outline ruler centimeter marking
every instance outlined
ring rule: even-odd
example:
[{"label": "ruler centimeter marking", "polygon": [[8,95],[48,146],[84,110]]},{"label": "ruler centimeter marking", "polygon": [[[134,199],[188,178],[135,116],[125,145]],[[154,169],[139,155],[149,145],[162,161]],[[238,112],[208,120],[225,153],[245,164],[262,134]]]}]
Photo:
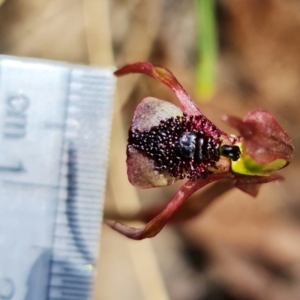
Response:
[{"label": "ruler centimeter marking", "polygon": [[[100,226],[102,215],[113,98],[115,85],[112,68],[92,68],[48,61],[0,56],[0,250],[0,299],[12,300],[89,300],[92,296],[96,262],[98,253]],[[8,249],[15,244],[15,249],[9,253]]]},{"label": "ruler centimeter marking", "polygon": [[[96,255],[95,251],[98,239],[99,217],[100,213],[99,200],[104,191],[98,182],[105,181],[105,172],[100,172],[105,166],[102,152],[99,148],[99,144],[104,147],[103,141],[108,141],[108,136],[110,125],[110,119],[104,117],[104,112],[108,112],[111,105],[108,101],[104,102],[99,100],[103,94],[103,87],[111,86],[111,78],[88,75],[81,71],[72,71],[70,78],[70,88],[68,98],[68,109],[66,115],[66,126],[63,150],[63,160],[61,166],[60,193],[58,199],[58,206],[62,207],[64,223],[56,223],[54,235],[53,261],[63,260],[59,265],[59,273],[57,273],[57,265],[52,264],[50,273],[48,299],[75,299],[75,295],[81,299],[88,299],[92,294],[91,284],[94,272]],[[85,197],[77,196],[82,191],[91,192],[94,196],[93,201],[87,202]],[[93,170],[89,172],[77,168],[77,161],[84,165],[93,165]],[[74,284],[68,286],[66,279],[72,280],[75,271],[78,275],[75,288]],[[73,265],[77,266],[70,275],[66,267]],[[90,225],[89,230],[80,230],[84,224]],[[90,285],[86,289],[88,277]],[[99,180],[84,179],[93,177]],[[92,119],[85,116],[93,115]],[[61,221],[61,215],[56,219]],[[103,83],[99,89],[99,82]],[[80,209],[83,205],[87,209]],[[95,155],[89,156],[91,152]]]}]

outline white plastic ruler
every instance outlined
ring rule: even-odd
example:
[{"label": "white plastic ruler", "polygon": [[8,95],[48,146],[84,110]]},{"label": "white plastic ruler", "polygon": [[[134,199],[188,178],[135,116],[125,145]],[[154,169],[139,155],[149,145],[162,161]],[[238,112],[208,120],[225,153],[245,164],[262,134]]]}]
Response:
[{"label": "white plastic ruler", "polygon": [[101,223],[111,122],[113,97],[115,86],[112,68],[96,68],[49,61],[0,56],[0,300],[86,300],[91,298],[99,241],[99,227]]}]

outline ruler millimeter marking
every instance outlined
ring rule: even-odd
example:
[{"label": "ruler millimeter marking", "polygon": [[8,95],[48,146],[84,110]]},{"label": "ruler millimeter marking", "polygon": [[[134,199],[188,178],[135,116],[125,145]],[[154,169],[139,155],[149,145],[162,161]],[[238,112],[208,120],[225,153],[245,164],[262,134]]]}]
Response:
[{"label": "ruler millimeter marking", "polygon": [[112,109],[112,103],[115,84],[111,68],[94,68],[47,61],[0,56],[0,300],[84,300],[91,299],[99,239],[99,227],[101,220],[105,183]]}]

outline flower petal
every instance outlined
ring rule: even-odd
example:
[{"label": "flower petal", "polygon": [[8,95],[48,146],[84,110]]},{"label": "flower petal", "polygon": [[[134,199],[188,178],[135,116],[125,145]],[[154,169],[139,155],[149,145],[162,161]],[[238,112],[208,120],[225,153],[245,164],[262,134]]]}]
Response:
[{"label": "flower petal", "polygon": [[205,179],[201,179],[196,181],[187,181],[176,193],[171,200],[164,209],[145,226],[141,228],[132,228],[118,222],[110,220],[104,222],[113,229],[126,236],[132,239],[138,240],[152,237],[159,233],[168,221],[174,214],[191,195],[199,189],[208,184],[214,181],[227,177],[229,175],[219,174],[215,174],[210,176]]},{"label": "flower petal", "polygon": [[280,175],[276,174],[273,174],[269,176],[246,176],[240,175],[236,177],[236,180],[235,187],[252,196],[255,197],[257,196],[259,190],[260,184],[266,183],[274,181],[281,181],[285,179]]},{"label": "flower petal", "polygon": [[[274,170],[287,165],[291,160],[293,155],[294,147],[290,138],[277,121],[269,112],[262,110],[256,110],[247,114],[247,116],[242,120],[235,117],[228,117],[222,118],[233,127],[235,127],[240,133],[242,137],[242,146],[246,154],[258,164],[265,166],[277,160],[281,163],[269,166]],[[271,169],[266,171],[272,171]]]},{"label": "flower petal", "polygon": [[181,104],[183,110],[186,114],[191,115],[202,115],[202,113],[191,98],[178,81],[170,71],[164,68],[157,66],[155,66],[148,62],[138,62],[132,64],[126,65],[113,73],[117,76],[120,76],[131,73],[140,73],[145,74],[158,80],[166,85],[171,88],[179,100]]}]

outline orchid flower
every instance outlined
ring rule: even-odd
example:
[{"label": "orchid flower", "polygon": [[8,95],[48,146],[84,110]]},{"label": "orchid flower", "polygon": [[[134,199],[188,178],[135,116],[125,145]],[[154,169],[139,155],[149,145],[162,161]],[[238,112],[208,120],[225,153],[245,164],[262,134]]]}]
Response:
[{"label": "orchid flower", "polygon": [[170,71],[164,68],[153,65],[147,62],[139,62],[122,67],[113,74],[120,76],[131,73],[142,73],[154,78],[166,85],[174,92],[180,102],[181,108],[169,102],[151,97],[144,98],[136,108],[129,132],[127,151],[127,162],[128,178],[131,184],[139,188],[147,188],[167,186],[178,180],[186,179],[186,181],[160,213],[153,217],[143,228],[132,228],[118,222],[110,220],[105,221],[109,226],[120,233],[132,239],[141,239],[155,236],[191,195],[201,188],[212,182],[227,178],[233,180],[235,187],[253,196],[257,196],[259,184],[284,179],[279,175],[272,173],[288,165],[292,158],[294,148],[290,138],[271,114],[263,110],[253,110],[242,119],[236,117],[224,116],[223,120],[238,131],[241,135],[235,136],[224,132],[208,119],[204,115],[181,85]]}]

